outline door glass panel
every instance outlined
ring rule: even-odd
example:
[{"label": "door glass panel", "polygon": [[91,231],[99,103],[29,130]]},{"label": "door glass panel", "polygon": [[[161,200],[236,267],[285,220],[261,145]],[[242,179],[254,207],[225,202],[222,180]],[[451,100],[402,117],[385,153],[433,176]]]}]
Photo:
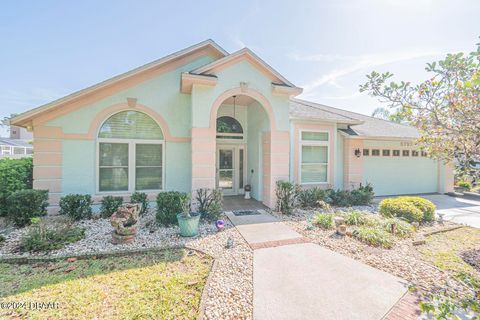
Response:
[{"label": "door glass panel", "polygon": [[234,172],[233,161],[234,153],[232,149],[219,149],[219,187],[223,189],[233,189]]},{"label": "door glass panel", "polygon": [[233,169],[233,150],[220,150],[219,159],[220,165],[220,169]]},{"label": "door glass panel", "polygon": [[233,187],[233,170],[224,170],[219,172],[220,176],[219,179],[219,187],[223,189],[232,189]]},{"label": "door glass panel", "polygon": [[244,151],[245,150],[241,149],[239,151],[239,188],[242,189],[243,189],[244,183],[244,167]]}]

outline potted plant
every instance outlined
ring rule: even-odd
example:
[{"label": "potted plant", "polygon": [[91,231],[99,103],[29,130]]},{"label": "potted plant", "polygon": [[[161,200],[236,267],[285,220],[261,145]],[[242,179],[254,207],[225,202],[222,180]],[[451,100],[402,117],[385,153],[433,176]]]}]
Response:
[{"label": "potted plant", "polygon": [[190,211],[190,206],[189,197],[187,194],[183,194],[180,198],[182,210],[182,212],[177,214],[177,218],[180,229],[180,235],[184,237],[192,237],[198,235],[198,231],[200,215],[199,213],[194,213]]}]

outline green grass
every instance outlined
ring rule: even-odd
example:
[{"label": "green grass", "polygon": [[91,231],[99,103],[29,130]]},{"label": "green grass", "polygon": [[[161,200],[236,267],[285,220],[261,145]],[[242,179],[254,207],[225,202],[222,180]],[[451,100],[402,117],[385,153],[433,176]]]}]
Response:
[{"label": "green grass", "polygon": [[480,229],[477,229],[469,227],[463,227],[463,228],[436,234],[427,237],[425,245],[418,247],[418,250],[430,261],[436,266],[441,269],[454,272],[455,274],[460,275],[465,273],[480,281],[480,274],[474,268],[464,261],[461,257],[462,252],[474,249],[480,247]]},{"label": "green grass", "polygon": [[[58,302],[58,309],[42,310],[34,310],[18,309],[13,315],[11,310],[0,310],[0,319],[17,316],[30,319],[185,319],[193,319],[197,318],[201,294],[211,266],[212,259],[199,253],[187,254],[185,250],[173,250],[156,253],[75,261],[70,263],[66,261],[31,264],[0,264],[0,302],[17,301]],[[74,270],[67,272],[69,268]]]}]

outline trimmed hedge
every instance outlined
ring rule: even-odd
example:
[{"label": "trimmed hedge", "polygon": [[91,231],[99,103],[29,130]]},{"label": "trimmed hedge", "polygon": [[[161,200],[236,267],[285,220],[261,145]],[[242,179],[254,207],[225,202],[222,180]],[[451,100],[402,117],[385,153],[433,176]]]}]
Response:
[{"label": "trimmed hedge", "polygon": [[92,217],[92,209],[91,207],[92,203],[91,196],[87,194],[86,195],[78,194],[68,194],[60,199],[59,205],[60,207],[60,214],[64,214],[74,220],[89,219]]},{"label": "trimmed hedge", "polygon": [[0,160],[0,216],[6,216],[8,207],[6,202],[8,197],[15,192],[24,189],[32,189],[33,161],[31,157],[24,158],[16,159],[5,158]]},{"label": "trimmed hedge", "polygon": [[20,190],[13,193],[7,198],[6,203],[8,209],[7,212],[7,218],[13,222],[16,226],[21,227],[25,226],[31,223],[32,218],[46,215],[46,209],[48,205],[48,190],[41,190],[27,189],[25,190]]},{"label": "trimmed hedge", "polygon": [[110,196],[104,196],[101,202],[100,215],[104,218],[110,218],[117,210],[122,204],[123,202],[123,197],[117,197],[109,195]]},{"label": "trimmed hedge", "polygon": [[133,203],[137,203],[141,204],[142,208],[141,207],[140,215],[144,215],[147,211],[149,208],[149,203],[148,198],[146,193],[142,192],[134,192],[131,196],[130,202]]},{"label": "trimmed hedge", "polygon": [[419,197],[404,196],[406,197],[390,198],[382,200],[379,207],[380,214],[385,217],[394,217],[403,218],[410,222],[434,221],[436,207],[430,200]]},{"label": "trimmed hedge", "polygon": [[167,192],[162,192],[157,195],[157,208],[156,219],[159,224],[168,226],[178,224],[177,218],[177,214],[182,213],[185,209],[188,203],[189,199],[189,194],[182,192],[171,191]]}]

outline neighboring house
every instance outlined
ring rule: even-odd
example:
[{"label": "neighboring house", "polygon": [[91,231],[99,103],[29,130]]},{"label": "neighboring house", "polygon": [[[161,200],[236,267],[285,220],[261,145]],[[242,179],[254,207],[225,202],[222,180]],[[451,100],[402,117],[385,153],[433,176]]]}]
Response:
[{"label": "neighboring house", "polygon": [[11,120],[13,124],[33,130],[35,151],[34,162],[34,188],[50,189],[51,203],[57,203],[60,196],[70,193],[89,193],[97,201],[107,193],[127,196],[137,189],[153,195],[164,190],[190,191],[195,189],[221,187],[225,195],[242,194],[246,184],[251,185],[253,197],[272,207],[275,201],[275,182],[280,179],[294,181],[306,187],[316,186],[347,189],[371,182],[377,195],[443,192],[453,190],[453,169],[430,159],[416,149],[413,143],[418,134],[414,128],[294,98],[303,92],[248,49],[229,54],[214,42],[208,40],[20,115]]},{"label": "neighboring house", "polygon": [[30,142],[33,137],[32,133],[23,128],[16,126],[10,126],[9,130],[10,134],[10,138],[4,138],[0,137],[0,158],[6,158],[4,157],[14,158],[18,158],[30,156],[33,154],[33,147]]}]

